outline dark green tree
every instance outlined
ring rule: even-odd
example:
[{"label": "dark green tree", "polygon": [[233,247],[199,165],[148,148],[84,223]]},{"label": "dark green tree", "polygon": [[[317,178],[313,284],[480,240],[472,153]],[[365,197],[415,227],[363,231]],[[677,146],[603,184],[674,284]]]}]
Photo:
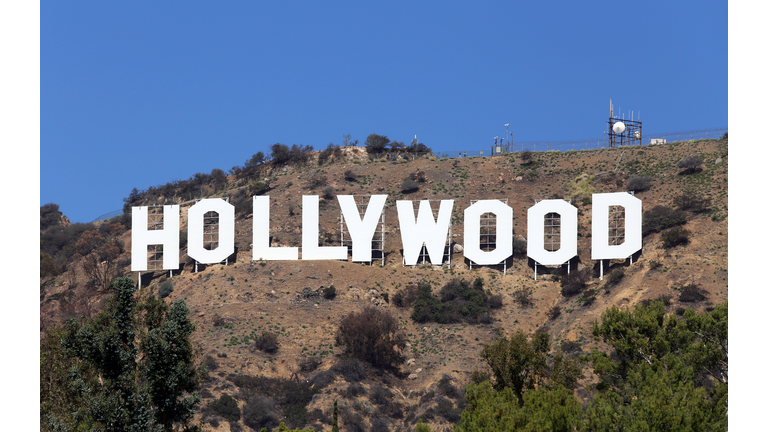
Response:
[{"label": "dark green tree", "polygon": [[57,225],[61,223],[61,219],[63,215],[59,209],[59,205],[54,203],[49,203],[40,207],[40,230],[42,231],[46,229],[51,226]]},{"label": "dark green tree", "polygon": [[518,404],[522,407],[524,402],[523,393],[529,390],[535,389],[537,385],[541,384],[547,373],[546,355],[549,350],[549,335],[545,332],[537,332],[529,343],[527,336],[521,332],[517,332],[510,337],[503,337],[493,344],[485,346],[481,352],[481,356],[488,364],[493,372],[494,380],[494,388],[499,391],[509,387],[517,397]]},{"label": "dark green tree", "polygon": [[194,324],[189,320],[189,310],[183,300],[177,300],[168,307],[160,300],[152,298],[145,303],[150,310],[149,316],[153,319],[146,324],[147,333],[142,337],[140,346],[143,357],[140,370],[148,385],[156,423],[164,426],[164,430],[171,430],[172,426],[178,424],[186,424],[191,418],[200,402],[200,397],[197,393],[204,372],[194,366],[195,352],[191,342],[191,336],[195,328]]},{"label": "dark green tree", "polygon": [[370,134],[366,139],[365,144],[368,154],[377,154],[382,153],[387,151],[387,147],[390,142],[389,137],[375,134]]},{"label": "dark green tree", "polygon": [[593,335],[611,348],[610,354],[595,349],[586,358],[591,361],[599,381],[585,411],[573,395],[574,384],[581,376],[580,361],[557,352],[549,372],[545,372],[543,354],[548,347],[548,336],[535,336],[530,342],[521,332],[483,349],[483,354],[494,372],[495,384],[486,381],[466,387],[467,406],[455,431],[547,430],[552,431],[586,430],[591,431],[727,431],[728,334],[727,321],[727,302],[708,313],[696,313],[693,309],[686,310],[682,318],[666,314],[663,301],[655,301],[647,306],[640,304],[633,311],[610,308],[594,323]]},{"label": "dark green tree", "polygon": [[657,301],[647,306],[639,305],[631,312],[613,307],[603,314],[600,322],[593,325],[593,335],[609,345],[613,350],[613,356],[594,349],[590,356],[596,374],[600,377],[599,390],[586,413],[586,424],[593,430],[727,430],[727,302],[709,313],[698,314],[692,309],[687,310],[681,320],[674,315],[666,315],[663,302]]},{"label": "dark green tree", "polygon": [[257,166],[261,164],[265,161],[265,154],[261,151],[260,151],[256,153],[246,162],[246,168],[252,168]]},{"label": "dark green tree", "polygon": [[582,407],[571,391],[559,386],[552,389],[540,388],[525,392],[523,405],[517,403],[518,397],[510,386],[500,390],[493,388],[488,381],[477,384],[470,384],[466,389],[467,406],[454,430],[458,432],[483,431],[557,431],[568,432],[579,429],[581,425],[581,415]]},{"label": "dark green tree", "polygon": [[562,351],[557,351],[553,359],[553,363],[548,374],[549,378],[548,385],[553,386],[559,385],[570,390],[574,390],[579,379],[582,379],[584,376],[582,368],[582,361],[579,357],[565,355]]},{"label": "dark green tree", "polygon": [[337,400],[334,400],[334,405],[332,417],[332,432],[339,432],[338,421],[338,411]]},{"label": "dark green tree", "polygon": [[286,163],[290,161],[291,157],[291,153],[290,149],[287,145],[279,143],[275,143],[270,147],[271,151],[271,159],[273,163],[277,165],[281,165]]},{"label": "dark green tree", "polygon": [[408,145],[406,149],[408,153],[420,154],[431,153],[432,149],[422,143],[413,143],[409,145]]},{"label": "dark green tree", "polygon": [[135,295],[136,287],[131,278],[119,278],[114,280],[110,287],[113,292],[104,310],[93,319],[70,320],[63,326],[52,331],[41,346],[41,426],[43,430],[154,431],[188,430],[196,430],[189,422],[201,400],[197,391],[204,371],[194,366],[194,353],[190,340],[194,326],[189,319],[187,306],[180,300],[169,306],[147,293],[141,304]]}]

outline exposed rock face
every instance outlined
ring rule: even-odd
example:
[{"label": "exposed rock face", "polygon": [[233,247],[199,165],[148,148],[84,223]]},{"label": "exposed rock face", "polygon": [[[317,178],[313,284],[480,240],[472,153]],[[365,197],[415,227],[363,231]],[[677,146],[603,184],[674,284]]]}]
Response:
[{"label": "exposed rock face", "polygon": [[376,306],[383,307],[387,307],[388,304],[376,289],[369,289],[364,295],[364,299],[368,301],[372,304]]}]

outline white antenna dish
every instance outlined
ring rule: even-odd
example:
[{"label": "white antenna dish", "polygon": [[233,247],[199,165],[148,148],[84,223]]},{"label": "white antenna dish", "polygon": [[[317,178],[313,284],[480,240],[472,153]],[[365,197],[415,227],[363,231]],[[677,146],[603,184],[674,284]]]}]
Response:
[{"label": "white antenna dish", "polygon": [[641,137],[641,132],[638,130],[636,130],[633,135],[635,139],[640,139]]},{"label": "white antenna dish", "polygon": [[613,125],[613,129],[612,127],[614,133],[619,134],[623,133],[626,129],[626,127],[624,123],[622,122],[618,122]]}]

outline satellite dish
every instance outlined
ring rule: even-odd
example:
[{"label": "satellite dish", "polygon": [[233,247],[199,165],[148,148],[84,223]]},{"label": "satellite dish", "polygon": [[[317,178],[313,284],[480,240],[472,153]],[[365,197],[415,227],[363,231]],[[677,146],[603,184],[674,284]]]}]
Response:
[{"label": "satellite dish", "polygon": [[640,131],[638,130],[636,131],[635,131],[633,135],[635,139],[640,139],[641,135]]},{"label": "satellite dish", "polygon": [[624,132],[626,128],[625,124],[622,122],[618,122],[613,125],[613,132],[617,134],[620,134]]}]

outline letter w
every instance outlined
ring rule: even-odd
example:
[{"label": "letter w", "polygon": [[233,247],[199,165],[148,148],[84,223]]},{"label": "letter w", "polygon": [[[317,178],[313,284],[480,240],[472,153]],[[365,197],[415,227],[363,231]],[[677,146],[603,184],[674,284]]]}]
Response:
[{"label": "letter w", "polygon": [[416,265],[422,246],[426,246],[427,252],[431,262],[441,264],[449,228],[453,204],[453,200],[441,200],[436,221],[433,216],[431,207],[428,200],[421,200],[419,207],[418,219],[414,217],[413,201],[396,201],[403,247],[405,265]]}]

